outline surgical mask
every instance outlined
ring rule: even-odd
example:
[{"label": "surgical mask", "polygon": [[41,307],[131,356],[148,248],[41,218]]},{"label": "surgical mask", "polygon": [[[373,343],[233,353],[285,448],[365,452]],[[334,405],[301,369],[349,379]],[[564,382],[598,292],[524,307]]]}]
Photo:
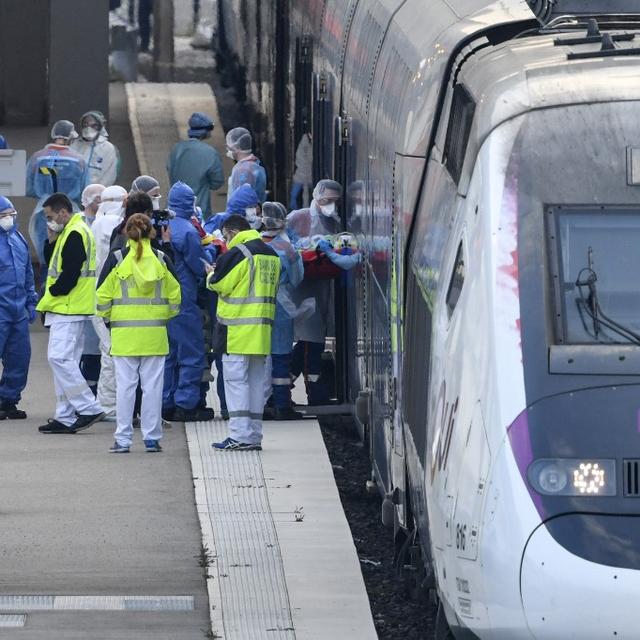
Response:
[{"label": "surgical mask", "polygon": [[96,217],[109,216],[116,216],[121,217],[124,213],[124,209],[123,205],[121,201],[106,201],[101,203],[98,209]]},{"label": "surgical mask", "polygon": [[257,210],[254,206],[253,208],[246,208],[245,211],[245,215],[246,219],[250,222],[254,220],[255,220],[257,214]]},{"label": "surgical mask", "polygon": [[156,211],[160,210],[160,204],[161,196],[156,196],[158,197],[153,197],[151,198],[152,202],[152,207],[154,211]]},{"label": "surgical mask", "polygon": [[99,134],[99,132],[94,129],[90,127],[85,127],[84,129],[83,127],[81,134],[84,139],[88,141],[92,141],[96,140]]},{"label": "surgical mask", "polygon": [[234,153],[231,149],[227,149],[226,154],[226,156],[232,159],[235,159]]},{"label": "surgical mask", "polygon": [[14,225],[14,216],[12,215],[8,215],[10,216],[5,216],[1,218],[0,219],[0,228],[1,228],[5,231],[9,231]]},{"label": "surgical mask", "polygon": [[319,205],[319,208],[322,214],[328,217],[330,217],[335,214],[336,208],[335,202],[330,203],[330,204],[322,206]]},{"label": "surgical mask", "polygon": [[48,221],[47,222],[47,226],[52,232],[57,233],[61,232],[64,228],[64,225],[61,223],[53,221],[54,220],[50,220]]}]

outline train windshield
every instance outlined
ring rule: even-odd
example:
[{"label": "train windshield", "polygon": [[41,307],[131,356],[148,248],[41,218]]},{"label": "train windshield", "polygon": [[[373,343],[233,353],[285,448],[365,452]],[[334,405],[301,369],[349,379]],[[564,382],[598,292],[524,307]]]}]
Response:
[{"label": "train windshield", "polygon": [[562,317],[563,342],[571,344],[606,343],[629,343],[640,344],[640,208],[574,207],[557,207],[550,209],[556,247],[559,285],[556,294],[556,302]]}]

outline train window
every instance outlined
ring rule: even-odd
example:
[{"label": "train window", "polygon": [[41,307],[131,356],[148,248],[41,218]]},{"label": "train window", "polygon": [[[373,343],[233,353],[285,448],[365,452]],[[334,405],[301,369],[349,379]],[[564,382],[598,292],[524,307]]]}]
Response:
[{"label": "train window", "polygon": [[465,267],[462,242],[461,242],[458,249],[455,263],[448,289],[446,301],[449,316],[450,318],[456,306],[460,296],[464,282],[465,274]]},{"label": "train window", "polygon": [[574,207],[548,207],[550,262],[555,291],[556,323],[559,342],[572,344],[629,343],[640,343],[640,289],[637,275],[640,271],[640,210],[620,207],[600,208]]},{"label": "train window", "polygon": [[453,91],[453,95],[444,149],[444,163],[454,182],[458,184],[462,171],[476,106],[472,96],[462,84],[456,84]]}]

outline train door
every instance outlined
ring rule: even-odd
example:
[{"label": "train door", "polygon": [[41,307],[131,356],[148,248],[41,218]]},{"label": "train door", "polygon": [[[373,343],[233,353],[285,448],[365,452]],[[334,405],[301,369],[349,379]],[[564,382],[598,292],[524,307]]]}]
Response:
[{"label": "train door", "polygon": [[401,409],[403,401],[402,394],[403,385],[404,323],[403,297],[404,279],[404,259],[407,243],[407,232],[416,204],[420,181],[424,171],[425,159],[421,157],[396,154],[394,163],[393,180],[393,199],[391,244],[392,250],[391,263],[390,320],[392,407],[393,419],[391,469],[391,483],[393,487],[398,523],[401,527],[411,527],[412,523],[407,522],[406,508],[408,503],[405,439],[405,425]]}]

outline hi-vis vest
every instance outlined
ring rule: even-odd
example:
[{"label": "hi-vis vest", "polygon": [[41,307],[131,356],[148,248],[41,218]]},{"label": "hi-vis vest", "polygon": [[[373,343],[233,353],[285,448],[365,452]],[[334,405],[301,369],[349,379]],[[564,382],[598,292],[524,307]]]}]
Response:
[{"label": "hi-vis vest", "polygon": [[[41,312],[51,312],[64,315],[94,315],[96,307],[95,294],[96,270],[96,262],[95,243],[92,233],[82,218],[82,214],[76,213],[71,218],[58,238],[50,262],[46,282],[45,293],[37,306],[37,310]],[[68,294],[59,296],[52,296],[48,289],[56,282],[62,271],[62,251],[69,235],[74,230],[81,235],[87,259],[83,262],[80,276],[76,285]]]},{"label": "hi-vis vest", "polygon": [[217,312],[217,321],[227,328],[226,352],[230,354],[257,355],[269,355],[271,351],[271,333],[275,312],[275,306],[281,267],[280,259],[274,250],[262,241],[258,232],[253,230],[239,232],[229,244],[229,251],[218,260],[215,273],[208,277],[207,284],[208,288],[218,293]]},{"label": "hi-vis vest", "polygon": [[180,285],[164,264],[162,252],[152,250],[148,240],[143,241],[144,251],[143,256],[154,255],[158,263],[151,266],[156,275],[148,291],[141,291],[136,284],[132,269],[136,247],[132,246],[124,259],[122,250],[115,253],[118,264],[108,275],[97,291],[97,311],[98,315],[110,320],[111,338],[111,356],[151,356],[168,354],[169,349],[166,325],[169,319],[179,312],[181,298]]}]

